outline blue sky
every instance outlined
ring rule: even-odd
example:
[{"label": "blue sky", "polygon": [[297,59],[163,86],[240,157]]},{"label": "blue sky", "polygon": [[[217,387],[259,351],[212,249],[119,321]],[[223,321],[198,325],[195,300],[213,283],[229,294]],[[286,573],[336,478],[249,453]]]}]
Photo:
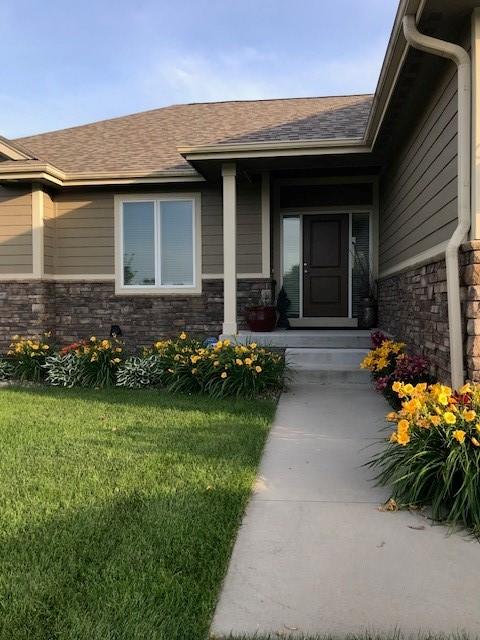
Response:
[{"label": "blue sky", "polygon": [[10,138],[71,126],[181,102],[266,98],[372,92],[375,87],[397,6],[397,0],[167,0],[86,0],[68,3],[52,0],[2,0],[0,7],[0,55],[10,63],[2,66],[0,88],[0,133]]}]

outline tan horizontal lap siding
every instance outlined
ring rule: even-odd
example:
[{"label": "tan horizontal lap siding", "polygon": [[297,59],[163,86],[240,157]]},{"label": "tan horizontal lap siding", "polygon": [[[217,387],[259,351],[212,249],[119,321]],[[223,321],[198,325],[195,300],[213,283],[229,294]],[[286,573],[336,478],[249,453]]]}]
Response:
[{"label": "tan horizontal lap siding", "polygon": [[74,194],[62,193],[58,194],[55,199],[56,210],[55,227],[56,244],[55,261],[55,275],[77,275],[114,274],[114,204],[113,193],[97,192],[78,192]]},{"label": "tan horizontal lap siding", "polygon": [[[237,181],[237,269],[239,273],[255,274],[262,272],[262,239],[261,216],[261,186],[259,181],[252,183]],[[223,229],[222,198],[221,187],[205,189],[202,196],[202,235],[202,270],[204,274],[223,274]]]},{"label": "tan horizontal lap siding", "polygon": [[454,65],[449,65],[436,91],[426,107],[419,116],[418,123],[409,136],[397,156],[392,156],[387,164],[388,169],[380,181],[380,273],[435,247],[448,239],[455,228],[457,215],[457,77]]},{"label": "tan horizontal lap siding", "polygon": [[262,273],[262,237],[261,214],[261,182],[255,182],[253,183],[239,183],[237,193],[237,268],[240,273]]},{"label": "tan horizontal lap siding", "polygon": [[[83,275],[114,274],[114,192],[87,192],[77,191],[73,193],[59,193],[54,197],[55,217],[51,224],[45,213],[45,272],[60,275]],[[208,185],[190,185],[180,188],[154,188],[142,191],[136,189],[134,193],[174,193],[178,191],[201,193],[202,219],[202,274],[221,274],[223,270],[223,208],[221,183]],[[239,273],[261,273],[262,265],[261,209],[261,191],[260,182],[250,183],[239,182],[237,192],[237,261]]]},{"label": "tan horizontal lap siding", "polygon": [[32,272],[32,197],[30,189],[21,189],[0,187],[0,274],[28,274]]}]

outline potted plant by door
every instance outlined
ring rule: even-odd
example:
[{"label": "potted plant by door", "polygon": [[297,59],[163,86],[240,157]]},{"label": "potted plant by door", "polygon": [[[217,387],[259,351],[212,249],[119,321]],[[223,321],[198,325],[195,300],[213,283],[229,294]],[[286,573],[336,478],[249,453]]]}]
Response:
[{"label": "potted plant by door", "polygon": [[358,278],[360,297],[358,308],[358,327],[362,329],[371,329],[377,327],[378,313],[378,309],[376,285],[370,266],[369,258],[362,252],[357,251],[356,245],[354,245],[354,273]]},{"label": "potted plant by door", "polygon": [[246,308],[246,321],[249,330],[253,332],[270,332],[276,327],[277,316],[275,307],[272,303],[272,295],[270,290],[266,289],[261,291],[259,304]]}]

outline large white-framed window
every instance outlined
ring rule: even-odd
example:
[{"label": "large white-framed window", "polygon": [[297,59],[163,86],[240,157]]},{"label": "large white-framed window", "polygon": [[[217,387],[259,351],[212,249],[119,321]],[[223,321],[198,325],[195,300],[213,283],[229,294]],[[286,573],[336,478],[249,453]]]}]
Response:
[{"label": "large white-framed window", "polygon": [[201,293],[201,199],[198,193],[163,194],[132,194],[115,196],[115,256],[116,292],[123,294],[154,294],[158,295]]}]

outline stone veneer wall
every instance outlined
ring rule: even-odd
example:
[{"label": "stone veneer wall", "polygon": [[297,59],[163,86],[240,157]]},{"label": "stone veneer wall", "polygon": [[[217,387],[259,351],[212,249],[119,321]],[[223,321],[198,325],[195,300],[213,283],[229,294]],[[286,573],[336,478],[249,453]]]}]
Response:
[{"label": "stone veneer wall", "polygon": [[[117,296],[114,292],[114,282],[89,282],[85,281],[63,282],[33,281],[0,283],[0,350],[4,351],[14,334],[32,335],[47,330],[52,330],[62,344],[93,335],[109,335],[111,324],[120,324],[126,344],[131,348],[146,344],[159,337],[174,335],[183,330],[202,335],[218,335],[221,331],[223,316],[223,280],[203,280],[203,293],[196,296]],[[243,327],[243,316],[246,307],[259,301],[261,289],[271,289],[271,281],[267,279],[240,279],[238,283],[238,323]]]},{"label": "stone veneer wall", "polygon": [[378,288],[379,314],[379,327],[392,334],[395,338],[407,343],[407,347],[410,352],[426,356],[432,363],[432,374],[446,382],[450,376],[447,297],[445,260],[435,262],[381,279]]},{"label": "stone veneer wall", "polygon": [[461,255],[462,271],[462,280],[464,287],[464,313],[466,324],[466,365],[468,374],[468,378],[474,381],[480,381],[480,241],[476,240],[463,244]]},{"label": "stone veneer wall", "polygon": [[[425,355],[432,361],[434,374],[441,380],[448,381],[450,377],[448,325],[448,313],[445,260],[440,260],[384,279],[379,282],[379,326],[396,337],[406,342],[411,351]],[[460,264],[462,288],[462,301],[465,343],[465,357],[466,379],[480,381],[480,240],[464,243],[460,252]]]},{"label": "stone veneer wall", "polygon": [[54,311],[55,307],[54,300],[53,283],[44,281],[17,281],[13,282],[0,282],[0,351],[4,352],[9,345],[13,335],[33,335],[52,329],[54,320]]}]

